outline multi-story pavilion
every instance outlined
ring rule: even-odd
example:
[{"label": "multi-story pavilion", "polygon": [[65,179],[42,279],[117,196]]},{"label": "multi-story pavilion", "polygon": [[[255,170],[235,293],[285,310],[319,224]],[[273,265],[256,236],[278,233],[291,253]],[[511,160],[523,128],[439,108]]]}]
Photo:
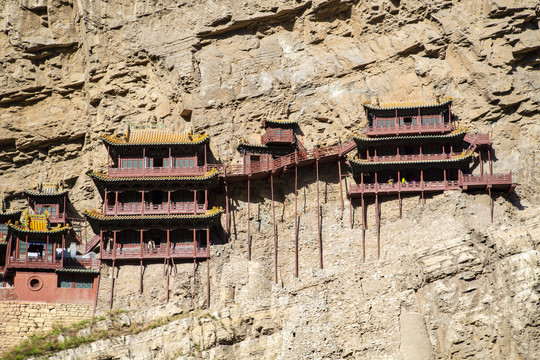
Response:
[{"label": "multi-story pavilion", "polygon": [[71,225],[65,222],[66,217],[65,206],[67,199],[67,191],[54,184],[41,184],[38,188],[25,191],[29,198],[30,207],[21,212],[20,219],[8,223],[7,240],[4,267],[4,279],[8,279],[12,288],[1,294],[1,300],[8,300],[36,301],[66,303],[84,303],[93,304],[95,300],[97,291],[98,261],[90,256],[84,257],[77,254],[78,240]]},{"label": "multi-story pavilion", "polygon": [[[424,193],[442,192],[446,190],[487,190],[491,196],[491,190],[511,191],[515,188],[511,174],[494,174],[491,156],[492,149],[489,134],[468,134],[465,129],[456,127],[451,112],[451,99],[439,102],[423,103],[397,103],[370,105],[364,105],[368,122],[365,132],[353,135],[358,151],[356,156],[347,157],[357,184],[350,186],[348,193],[349,198],[362,198],[362,218],[365,225],[364,197],[374,197],[376,205],[376,217],[378,222],[378,197],[382,195],[397,195],[399,199],[399,207],[401,216],[401,194],[421,194],[424,200]],[[489,173],[484,172],[484,160],[488,161]]]},{"label": "multi-story pavilion", "polygon": [[[101,260],[110,262],[114,268],[117,264],[139,262],[141,269],[139,292],[142,292],[142,271],[144,262],[163,262],[167,265],[180,261],[204,259],[210,259],[210,246],[213,236],[211,229],[217,222],[222,212],[222,208],[209,208],[209,191],[217,186],[219,171],[209,166],[207,160],[208,135],[203,135],[172,133],[163,127],[154,124],[147,126],[130,126],[125,134],[101,137],[108,150],[108,172],[92,171],[88,173],[94,180],[104,199],[103,210],[85,210],[85,215],[99,236]],[[114,288],[114,276],[111,288],[111,308]],[[167,271],[167,285],[169,277]]]}]

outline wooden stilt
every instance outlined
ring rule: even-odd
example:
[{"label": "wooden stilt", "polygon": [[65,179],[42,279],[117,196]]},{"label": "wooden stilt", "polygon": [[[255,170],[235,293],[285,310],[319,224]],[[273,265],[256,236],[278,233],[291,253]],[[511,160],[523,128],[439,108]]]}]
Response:
[{"label": "wooden stilt", "polygon": [[274,182],[273,180],[274,176],[272,173],[270,177],[271,181],[271,189],[272,213],[273,221],[274,243],[274,270],[275,276],[274,278],[276,285],[278,281],[278,274],[277,270],[278,260],[278,247],[277,234],[275,220],[275,215],[274,194],[274,188],[273,184]]},{"label": "wooden stilt", "polygon": [[398,192],[399,208],[399,218],[402,219],[402,203],[401,192]]},{"label": "wooden stilt", "polygon": [[362,219],[362,247],[363,255],[362,257],[363,259],[364,264],[366,260],[366,252],[365,233],[365,201],[364,196],[362,193],[361,200],[361,209],[362,215],[361,213]]},{"label": "wooden stilt", "polygon": [[319,160],[317,155],[316,164],[316,174],[317,196],[317,208],[318,226],[318,230],[319,252],[319,258],[320,268],[323,269],[323,252],[322,243],[321,222],[321,216],[320,212],[321,208],[320,206],[319,185]]},{"label": "wooden stilt", "polygon": [[226,238],[227,242],[230,242],[230,221],[229,202],[229,191],[227,181],[225,181],[226,202]]},{"label": "wooden stilt", "polygon": [[247,193],[248,191],[247,199],[248,205],[247,203],[248,213],[247,233],[248,237],[248,261],[251,261],[251,244],[250,225],[251,220],[250,213],[250,179],[248,176],[247,185]]},{"label": "wooden stilt", "polygon": [[140,287],[139,291],[141,295],[143,292],[143,261],[144,260],[140,259]]},{"label": "wooden stilt", "polygon": [[298,202],[298,193],[297,189],[298,179],[298,168],[296,163],[295,165],[295,184],[294,182],[295,190],[295,237],[294,241],[295,247],[295,277],[298,277],[298,270],[299,266],[298,261],[298,216],[297,210]]},{"label": "wooden stilt", "polygon": [[[351,194],[347,194],[349,195],[349,200],[350,224],[351,229],[353,229],[354,220],[353,219],[353,208],[352,203],[353,199]],[[346,191],[349,191],[347,190],[348,188],[347,179],[345,177],[345,183]]]},{"label": "wooden stilt", "polygon": [[375,194],[375,205],[376,217],[377,237],[377,258],[380,259],[380,211],[379,207],[378,194]]},{"label": "wooden stilt", "polygon": [[112,309],[113,305],[113,299],[115,280],[115,261],[114,258],[112,264],[111,280],[111,284],[110,303],[110,309]]},{"label": "wooden stilt", "polygon": [[169,294],[170,278],[169,259],[167,259],[166,276],[166,303],[170,302],[169,301]]},{"label": "wooden stilt", "polygon": [[491,223],[493,223],[494,219],[494,206],[492,197],[491,188],[492,187],[488,187],[488,192],[490,199],[490,209]]},{"label": "wooden stilt", "polygon": [[207,305],[206,303],[208,309],[210,306],[210,256],[207,260]]},{"label": "wooden stilt", "polygon": [[338,170],[339,182],[340,190],[341,208],[342,213],[344,210],[344,201],[343,196],[342,181],[341,162],[341,161],[338,157]]}]

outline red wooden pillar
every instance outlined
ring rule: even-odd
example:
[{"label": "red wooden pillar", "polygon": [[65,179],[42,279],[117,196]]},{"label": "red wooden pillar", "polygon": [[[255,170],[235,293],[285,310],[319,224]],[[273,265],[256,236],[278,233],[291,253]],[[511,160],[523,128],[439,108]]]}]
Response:
[{"label": "red wooden pillar", "polygon": [[422,201],[422,207],[424,204],[424,184],[423,173],[423,169],[421,169],[420,176],[421,189]]},{"label": "red wooden pillar", "polygon": [[194,227],[193,232],[193,256],[196,257],[197,257],[197,251],[196,234],[196,230]]},{"label": "red wooden pillar", "polygon": [[365,204],[364,195],[362,192],[361,197],[361,209],[362,215],[361,213],[362,219],[362,248],[363,254],[362,259],[363,257],[363,261],[365,264],[366,256],[366,250],[365,235],[366,225],[365,218],[366,220],[365,213]]},{"label": "red wooden pillar", "polygon": [[197,214],[197,190],[192,191],[194,192],[194,200],[193,204],[194,208],[194,214]]},{"label": "red wooden pillar", "polygon": [[375,197],[375,205],[376,217],[377,237],[377,256],[379,260],[380,258],[380,212],[378,199],[378,195],[376,192]]},{"label": "red wooden pillar", "polygon": [[111,284],[110,303],[110,309],[112,309],[113,305],[114,288],[115,282],[115,260],[114,257],[112,262],[111,277]]},{"label": "red wooden pillar", "polygon": [[444,185],[445,190],[449,189],[448,188],[447,176],[447,172],[446,169],[443,169]]},{"label": "red wooden pillar", "polygon": [[105,214],[107,209],[108,201],[108,192],[106,188],[105,189],[104,200],[103,209],[103,213]]},{"label": "red wooden pillar", "polygon": [[491,146],[490,148],[489,146],[487,151],[488,157],[489,167],[490,175],[493,175],[493,170],[491,156]]},{"label": "red wooden pillar", "polygon": [[276,285],[278,281],[277,264],[278,266],[278,244],[276,227],[275,220],[275,216],[274,195],[274,190],[273,181],[274,175],[272,174],[270,175],[271,183],[271,189],[272,213],[273,221],[274,245],[274,270],[275,276],[274,278]]},{"label": "red wooden pillar", "polygon": [[316,174],[317,196],[317,208],[318,226],[318,230],[319,252],[319,260],[320,268],[323,269],[323,252],[322,243],[321,222],[321,216],[320,212],[321,208],[320,206],[319,191],[319,159],[318,152],[317,150],[316,167]]},{"label": "red wooden pillar", "polygon": [[210,306],[210,257],[210,229],[208,226],[206,230],[207,236],[207,308],[211,307]]},{"label": "red wooden pillar", "polygon": [[398,169],[397,175],[398,189],[398,193],[399,211],[399,217],[401,220],[402,216],[402,206],[401,189],[402,185],[401,178],[401,173]]},{"label": "red wooden pillar", "polygon": [[[61,263],[61,267],[64,267],[64,259],[65,245],[65,234],[63,231],[62,236],[62,254]],[[28,235],[27,237],[27,247],[28,245]],[[28,250],[26,254],[27,256],[28,259]]]},{"label": "red wooden pillar", "polygon": [[378,191],[378,173],[376,172],[374,173],[375,185],[375,192],[377,195]]},{"label": "red wooden pillar", "polygon": [[143,231],[144,230],[140,229],[140,286],[139,291],[141,295],[143,291]]},{"label": "red wooden pillar", "polygon": [[168,190],[168,202],[167,200],[168,208],[168,213],[170,216],[171,208],[171,192],[172,191]]},{"label": "red wooden pillar", "polygon": [[[226,236],[227,242],[230,242],[230,223],[229,204],[229,193],[228,184],[226,180],[225,181],[226,203]],[[226,175],[226,165],[225,167],[225,177]]]},{"label": "red wooden pillar", "polygon": [[205,211],[208,210],[208,189],[205,189],[205,202],[204,209]]},{"label": "red wooden pillar", "polygon": [[248,249],[248,261],[251,261],[251,245],[250,224],[251,220],[250,213],[250,179],[248,174],[247,187],[247,204],[248,218],[247,225],[248,245],[247,243]]},{"label": "red wooden pillar", "polygon": [[48,253],[49,247],[49,234],[47,234],[46,241],[45,258],[46,256],[46,265],[49,265],[49,257]]},{"label": "red wooden pillar", "polygon": [[170,230],[171,229],[167,228],[166,233],[167,248],[167,252],[166,254],[169,259],[170,255]]},{"label": "red wooden pillar", "polygon": [[117,215],[118,209],[118,191],[115,191],[115,216]]},{"label": "red wooden pillar", "polygon": [[145,202],[144,198],[145,192],[143,189],[141,192],[141,213],[143,216],[145,212],[144,210],[145,206]]},{"label": "red wooden pillar", "polygon": [[116,259],[116,244],[117,230],[113,230],[113,259]]},{"label": "red wooden pillar", "polygon": [[338,171],[339,181],[340,191],[341,207],[342,213],[344,210],[344,200],[343,196],[342,179],[341,165],[341,161],[338,157]]},{"label": "red wooden pillar", "polygon": [[295,219],[294,217],[295,225],[295,237],[294,241],[295,247],[295,277],[298,277],[298,271],[299,267],[298,260],[298,226],[298,216],[297,212],[298,194],[297,188],[298,182],[297,152],[295,150],[295,184],[294,182],[295,190]]}]

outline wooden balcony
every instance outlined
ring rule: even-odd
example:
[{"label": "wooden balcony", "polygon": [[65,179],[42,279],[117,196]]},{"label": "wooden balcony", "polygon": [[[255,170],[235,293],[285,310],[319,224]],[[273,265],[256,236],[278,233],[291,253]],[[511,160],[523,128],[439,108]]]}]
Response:
[{"label": "wooden balcony", "polygon": [[193,245],[178,245],[178,246],[170,248],[168,253],[166,246],[157,247],[154,249],[150,249],[137,247],[133,247],[120,249],[116,249],[116,253],[112,250],[101,250],[101,258],[105,260],[120,259],[124,260],[147,259],[163,259],[168,257],[192,259],[195,258],[205,258],[209,257],[209,248],[194,247]]},{"label": "wooden balcony", "polygon": [[471,175],[463,175],[462,184],[463,189],[468,190],[466,189],[483,188],[490,187],[496,189],[508,190],[508,191],[512,190],[516,186],[512,182],[512,173],[498,174]]},{"label": "wooden balcony", "polygon": [[27,257],[23,259],[11,257],[8,260],[6,268],[16,268],[39,269],[51,269],[74,268],[81,268],[98,269],[99,267],[98,260],[94,258],[85,258],[79,257],[73,258],[67,257],[62,260],[60,259],[54,259],[51,255],[44,257]]},{"label": "wooden balcony", "polygon": [[263,145],[272,144],[285,144],[290,145],[294,144],[295,138],[294,140],[294,135],[292,129],[267,129],[266,133],[261,136],[261,142]]},{"label": "wooden balcony", "polygon": [[460,189],[459,181],[455,180],[449,181],[432,181],[401,183],[381,183],[357,184],[350,185],[349,194],[352,197],[357,197],[363,194],[366,195],[373,195],[377,194],[386,195],[392,195],[400,193],[421,193],[422,191],[427,192],[441,192],[447,190],[456,190]]},{"label": "wooden balcony", "polygon": [[393,118],[395,126],[367,126],[365,134],[369,136],[385,136],[398,135],[421,134],[438,134],[448,132],[453,130],[452,124],[447,122],[443,123],[435,124],[415,124],[417,125],[409,124],[399,125],[399,118]]},{"label": "wooden balcony", "polygon": [[206,204],[195,204],[192,202],[187,203],[185,202],[179,202],[177,203],[170,203],[159,204],[145,203],[144,208],[144,212],[141,207],[141,203],[135,203],[112,205],[107,205],[105,209],[105,215],[138,215],[143,214],[147,215],[166,214],[204,214],[206,211]]},{"label": "wooden balcony", "polygon": [[65,223],[66,219],[65,213],[60,213],[62,214],[50,214],[49,219],[50,222],[53,223]]},{"label": "wooden balcony", "polygon": [[460,190],[476,189],[491,188],[501,190],[511,191],[515,186],[512,182],[511,172],[506,174],[463,175],[460,180],[436,181],[410,182],[403,184],[401,182],[393,183],[379,183],[357,184],[352,184],[349,189],[349,196],[354,198],[363,195],[373,195],[377,194],[382,195],[393,195],[401,193],[442,192],[446,190]]},{"label": "wooden balcony", "polygon": [[442,160],[446,160],[450,159],[455,156],[460,155],[460,153],[449,153],[447,154],[425,154],[403,155],[376,156],[371,156],[366,159],[369,162],[387,162],[408,161],[413,162],[417,161]]},{"label": "wooden balcony", "polygon": [[193,167],[153,167],[131,168],[118,168],[108,167],[108,175],[112,177],[130,177],[153,176],[199,176],[204,175],[207,170],[205,166],[197,166]]}]

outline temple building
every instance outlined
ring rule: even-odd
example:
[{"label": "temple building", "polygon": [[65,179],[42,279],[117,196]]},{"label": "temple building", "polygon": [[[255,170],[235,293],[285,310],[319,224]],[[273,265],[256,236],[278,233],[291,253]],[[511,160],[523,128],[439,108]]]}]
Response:
[{"label": "temple building", "polygon": [[238,149],[242,155],[242,162],[244,173],[258,173],[271,170],[272,166],[272,160],[285,155],[293,153],[297,150],[301,152],[305,149],[301,143],[297,138],[294,131],[298,125],[295,120],[263,120],[262,125],[265,129],[264,133],[261,137],[261,144],[250,144],[243,139],[239,141]]},{"label": "temple building", "polygon": [[28,197],[28,208],[20,213],[20,218],[10,220],[7,225],[7,239],[3,277],[5,282],[11,286],[11,291],[2,293],[1,300],[10,300],[33,301],[56,303],[69,303],[94,304],[96,298],[99,269],[99,264],[95,257],[78,255],[77,248],[80,243],[72,227],[66,220],[67,191],[58,184],[44,184],[35,189],[23,191]]},{"label": "temple building", "polygon": [[[220,235],[211,229],[218,223],[223,209],[209,206],[211,192],[217,185],[220,171],[208,165],[207,159],[209,138],[207,134],[173,133],[158,124],[129,126],[124,135],[105,135],[101,137],[107,149],[108,157],[107,172],[91,171],[87,174],[93,178],[103,198],[103,208],[99,210],[86,210],[85,215],[98,235],[100,258],[114,268],[122,264],[139,264],[141,268],[139,292],[143,291],[143,263],[160,262],[172,267],[177,262],[205,260],[210,259],[210,246]],[[112,276],[110,307],[113,306],[114,280]],[[169,271],[167,271],[166,296],[168,300]]]},{"label": "temple building", "polygon": [[12,285],[12,279],[8,278],[9,277],[4,278],[6,258],[7,243],[8,225],[10,223],[14,223],[19,220],[22,210],[15,210],[8,208],[8,206],[3,193],[0,193],[0,287],[6,287]]},{"label": "temple building", "polygon": [[[488,133],[469,133],[463,128],[456,127],[451,111],[451,99],[427,103],[397,103],[370,105],[364,105],[368,124],[365,131],[354,135],[354,139],[357,145],[357,156],[347,158],[357,183],[349,187],[348,194],[349,198],[362,198],[362,221],[365,225],[364,197],[375,198],[377,222],[379,217],[378,210],[378,196],[395,195],[399,198],[400,217],[402,212],[401,205],[402,194],[421,194],[423,201],[425,193],[434,193],[449,190],[487,190],[491,196],[492,190],[512,192],[515,187],[511,173],[501,174],[493,174],[492,154],[492,144]],[[484,170],[486,159],[489,172]],[[491,215],[493,221],[493,208],[491,203]]]}]

